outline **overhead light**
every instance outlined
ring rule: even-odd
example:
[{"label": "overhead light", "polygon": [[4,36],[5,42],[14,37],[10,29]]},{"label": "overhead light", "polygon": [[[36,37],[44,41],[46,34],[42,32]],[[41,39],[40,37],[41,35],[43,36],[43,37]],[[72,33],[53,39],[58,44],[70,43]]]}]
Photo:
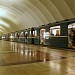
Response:
[{"label": "overhead light", "polygon": [[0,28],[0,29],[5,30],[1,25]]},{"label": "overhead light", "polygon": [[0,28],[0,32],[4,32],[1,30]]},{"label": "overhead light", "polygon": [[0,16],[4,16],[7,15],[7,11],[3,10],[5,9],[0,8]]},{"label": "overhead light", "polygon": [[11,35],[10,37],[11,39],[15,37]]},{"label": "overhead light", "polygon": [[73,24],[69,24],[68,27],[69,28],[75,28],[75,23],[71,23]]},{"label": "overhead light", "polygon": [[5,39],[5,36],[2,36],[2,39]]},{"label": "overhead light", "polygon": [[6,21],[0,20],[0,25],[5,25],[3,26],[9,27],[10,25],[5,22]]}]

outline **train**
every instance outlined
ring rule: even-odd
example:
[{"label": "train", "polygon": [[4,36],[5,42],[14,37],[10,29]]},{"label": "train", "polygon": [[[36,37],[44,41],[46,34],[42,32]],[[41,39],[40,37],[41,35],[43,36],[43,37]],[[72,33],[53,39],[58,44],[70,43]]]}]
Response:
[{"label": "train", "polygon": [[75,18],[70,18],[72,19],[68,19],[64,20],[51,23],[45,25],[37,26],[39,27],[34,27],[26,29],[21,30],[13,33],[11,33],[9,39],[10,37],[9,41],[12,41],[21,43],[25,43],[37,45],[44,45],[57,48],[75,48]]}]

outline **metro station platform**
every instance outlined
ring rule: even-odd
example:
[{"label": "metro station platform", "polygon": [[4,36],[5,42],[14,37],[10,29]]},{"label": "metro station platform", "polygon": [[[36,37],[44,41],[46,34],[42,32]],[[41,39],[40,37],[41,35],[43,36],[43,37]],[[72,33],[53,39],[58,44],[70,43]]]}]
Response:
[{"label": "metro station platform", "polygon": [[44,46],[25,44],[18,43],[5,41],[0,41],[0,75],[75,75],[75,52],[73,50],[69,49],[70,50],[64,49],[52,49],[48,47]]}]

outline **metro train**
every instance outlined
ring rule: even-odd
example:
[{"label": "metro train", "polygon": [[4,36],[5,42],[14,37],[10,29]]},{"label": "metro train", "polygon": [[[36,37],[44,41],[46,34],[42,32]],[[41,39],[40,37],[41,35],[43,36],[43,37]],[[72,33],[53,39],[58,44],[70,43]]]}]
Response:
[{"label": "metro train", "polygon": [[[47,25],[44,25],[40,27],[40,36],[39,34],[40,38],[40,44],[49,45],[50,47],[54,47],[67,48],[75,48],[75,19],[74,18],[72,19],[68,19],[58,22],[51,23]],[[73,37],[73,35],[74,35],[74,36]],[[72,37],[71,38],[71,36],[72,36]]]},{"label": "metro train", "polygon": [[[51,23],[37,27],[35,27],[31,28],[18,31],[17,32],[17,36],[15,31],[15,33],[16,37],[17,41],[16,42],[24,43],[40,45],[47,45],[51,47],[56,47],[60,48],[58,47],[63,48],[75,48],[75,18],[71,18],[73,19],[68,19],[56,22],[52,23]],[[13,34],[11,34],[10,39],[12,35]],[[14,37],[15,37],[14,34],[13,37]],[[15,39],[15,38],[12,38],[14,39]]]}]

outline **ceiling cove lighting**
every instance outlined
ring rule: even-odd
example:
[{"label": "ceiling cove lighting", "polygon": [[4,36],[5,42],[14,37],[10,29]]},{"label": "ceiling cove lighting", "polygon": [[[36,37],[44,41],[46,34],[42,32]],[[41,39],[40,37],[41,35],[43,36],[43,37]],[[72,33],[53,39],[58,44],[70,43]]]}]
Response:
[{"label": "ceiling cove lighting", "polygon": [[0,24],[0,29],[5,30],[1,25]]},{"label": "ceiling cove lighting", "polygon": [[0,16],[4,16],[7,15],[7,11],[1,8],[0,9]]},{"label": "ceiling cove lighting", "polygon": [[0,20],[0,25],[7,26],[5,27],[9,27],[11,26],[2,20]]},{"label": "ceiling cove lighting", "polygon": [[3,30],[0,30],[0,32],[3,32]]}]

